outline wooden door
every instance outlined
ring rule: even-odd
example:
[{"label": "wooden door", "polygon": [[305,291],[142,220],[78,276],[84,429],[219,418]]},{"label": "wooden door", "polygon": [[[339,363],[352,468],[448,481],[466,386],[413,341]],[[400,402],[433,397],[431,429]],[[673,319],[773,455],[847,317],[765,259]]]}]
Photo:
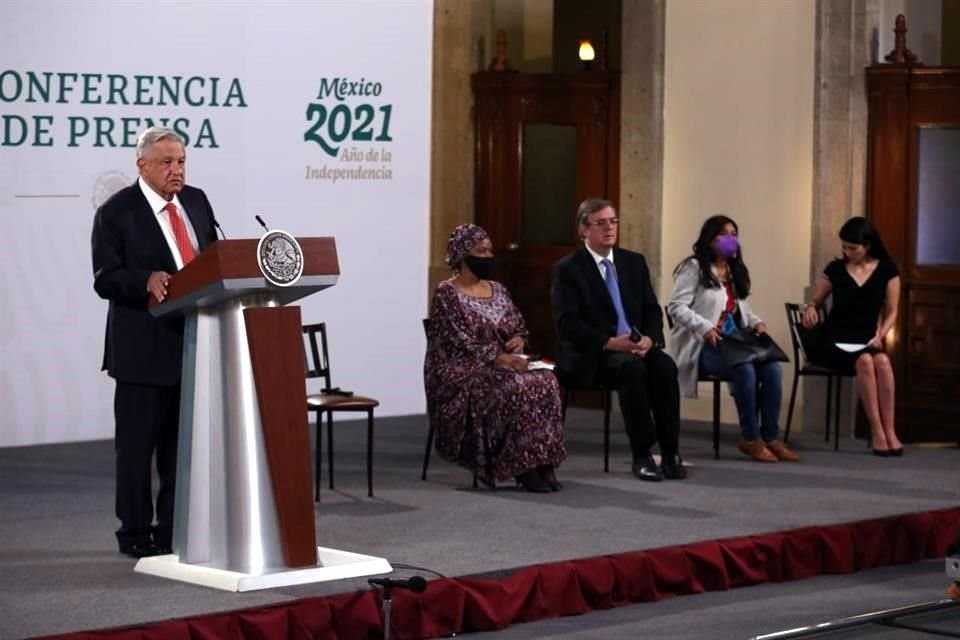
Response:
[{"label": "wooden door", "polygon": [[530,327],[532,349],[545,356],[556,357],[557,343],[550,302],[550,283],[553,263],[576,248],[578,240],[575,216],[577,204],[588,197],[604,197],[617,202],[618,188],[619,91],[615,75],[597,72],[574,74],[523,74],[508,72],[483,72],[473,75],[476,127],[476,221],[491,234],[497,258],[497,278],[507,286]]},{"label": "wooden door", "polygon": [[867,69],[870,115],[868,158],[868,213],[900,268],[903,287],[899,318],[891,339],[897,386],[897,428],[906,441],[960,442],[960,407],[954,399],[960,395],[960,68],[879,65]]}]

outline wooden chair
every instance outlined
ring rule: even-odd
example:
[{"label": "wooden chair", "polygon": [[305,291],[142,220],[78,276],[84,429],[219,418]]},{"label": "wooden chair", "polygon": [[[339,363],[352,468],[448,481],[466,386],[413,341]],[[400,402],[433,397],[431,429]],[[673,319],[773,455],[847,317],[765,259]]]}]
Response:
[{"label": "wooden chair", "polygon": [[824,441],[829,443],[830,433],[831,404],[833,397],[833,381],[836,377],[836,395],[834,411],[834,449],[839,450],[839,420],[843,378],[848,376],[843,373],[826,367],[811,363],[808,358],[808,348],[805,344],[801,334],[802,324],[802,316],[801,305],[794,303],[784,303],[786,311],[793,349],[794,374],[784,437],[784,442],[788,441],[790,432],[798,385],[800,376],[827,377],[826,415]]},{"label": "wooden chair", "polygon": [[306,347],[306,379],[320,378],[324,381],[321,392],[307,395],[307,410],[315,412],[316,423],[315,470],[315,501],[319,501],[321,476],[322,450],[322,415],[327,414],[327,448],[329,483],[329,488],[334,490],[334,431],[333,412],[365,412],[367,416],[367,434],[366,461],[368,496],[373,498],[373,442],[374,426],[373,413],[379,402],[375,399],[357,395],[332,387],[325,322],[302,326],[303,333],[307,336]]}]

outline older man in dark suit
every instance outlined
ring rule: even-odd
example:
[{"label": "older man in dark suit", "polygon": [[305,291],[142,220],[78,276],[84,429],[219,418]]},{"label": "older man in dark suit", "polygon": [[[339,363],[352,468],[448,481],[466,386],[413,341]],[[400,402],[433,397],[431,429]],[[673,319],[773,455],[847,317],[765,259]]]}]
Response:
[{"label": "older man in dark suit", "polygon": [[[557,371],[561,381],[579,387],[598,382],[616,389],[632,451],[634,475],[643,480],[681,479],[687,476],[678,452],[679,394],[676,365],[664,351],[663,318],[643,255],[616,247],[619,221],[611,201],[593,198],[583,201],[578,210],[578,226],[585,245],[555,264],[552,287],[553,312],[560,339],[560,348]],[[659,443],[662,461],[658,467],[650,452],[655,443]]]},{"label": "older man in dark suit", "polygon": [[[172,129],[153,127],[145,131],[138,140],[136,161],[140,176],[136,183],[117,192],[96,211],[92,234],[92,251],[95,291],[109,303],[102,368],[115,380],[116,513],[122,524],[116,533],[120,551],[135,558],[172,552],[172,540],[183,329],[183,319],[153,317],[146,307],[151,296],[163,302],[170,277],[216,239],[212,209],[203,191],[185,185],[185,152],[183,139]],[[151,482],[151,462],[155,453],[160,485],[156,501],[157,525],[153,525],[154,512]]]}]

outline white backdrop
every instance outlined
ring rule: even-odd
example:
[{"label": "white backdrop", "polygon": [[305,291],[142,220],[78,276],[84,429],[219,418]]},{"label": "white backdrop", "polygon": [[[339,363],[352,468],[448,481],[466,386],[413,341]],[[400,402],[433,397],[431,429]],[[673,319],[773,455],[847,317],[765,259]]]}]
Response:
[{"label": "white backdrop", "polygon": [[0,218],[4,231],[0,278],[0,425],[0,446],[113,437],[112,380],[100,371],[106,304],[93,292],[89,234],[96,204],[137,177],[133,146],[138,132],[163,118],[187,136],[187,183],[205,189],[229,238],[259,237],[258,212],[270,226],[301,236],[336,236],[341,271],[339,284],[302,302],[304,322],[327,321],[331,341],[334,384],[380,398],[379,416],[424,412],[421,368],[424,345],[420,320],[426,312],[432,3],[428,0],[290,2],[16,1],[5,3],[0,29]]}]

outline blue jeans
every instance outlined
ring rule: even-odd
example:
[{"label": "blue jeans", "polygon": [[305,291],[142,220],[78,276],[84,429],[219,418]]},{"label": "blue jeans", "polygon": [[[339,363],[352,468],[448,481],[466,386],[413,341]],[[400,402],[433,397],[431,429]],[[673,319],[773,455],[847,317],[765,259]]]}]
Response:
[{"label": "blue jeans", "polygon": [[[746,440],[754,440],[761,436],[766,443],[777,439],[779,430],[778,424],[782,393],[781,368],[779,362],[751,363],[728,367],[717,348],[705,343],[699,358],[699,372],[707,374],[720,376],[731,379],[732,392],[738,411],[742,437]],[[760,412],[760,424],[757,425],[758,403]]]}]

